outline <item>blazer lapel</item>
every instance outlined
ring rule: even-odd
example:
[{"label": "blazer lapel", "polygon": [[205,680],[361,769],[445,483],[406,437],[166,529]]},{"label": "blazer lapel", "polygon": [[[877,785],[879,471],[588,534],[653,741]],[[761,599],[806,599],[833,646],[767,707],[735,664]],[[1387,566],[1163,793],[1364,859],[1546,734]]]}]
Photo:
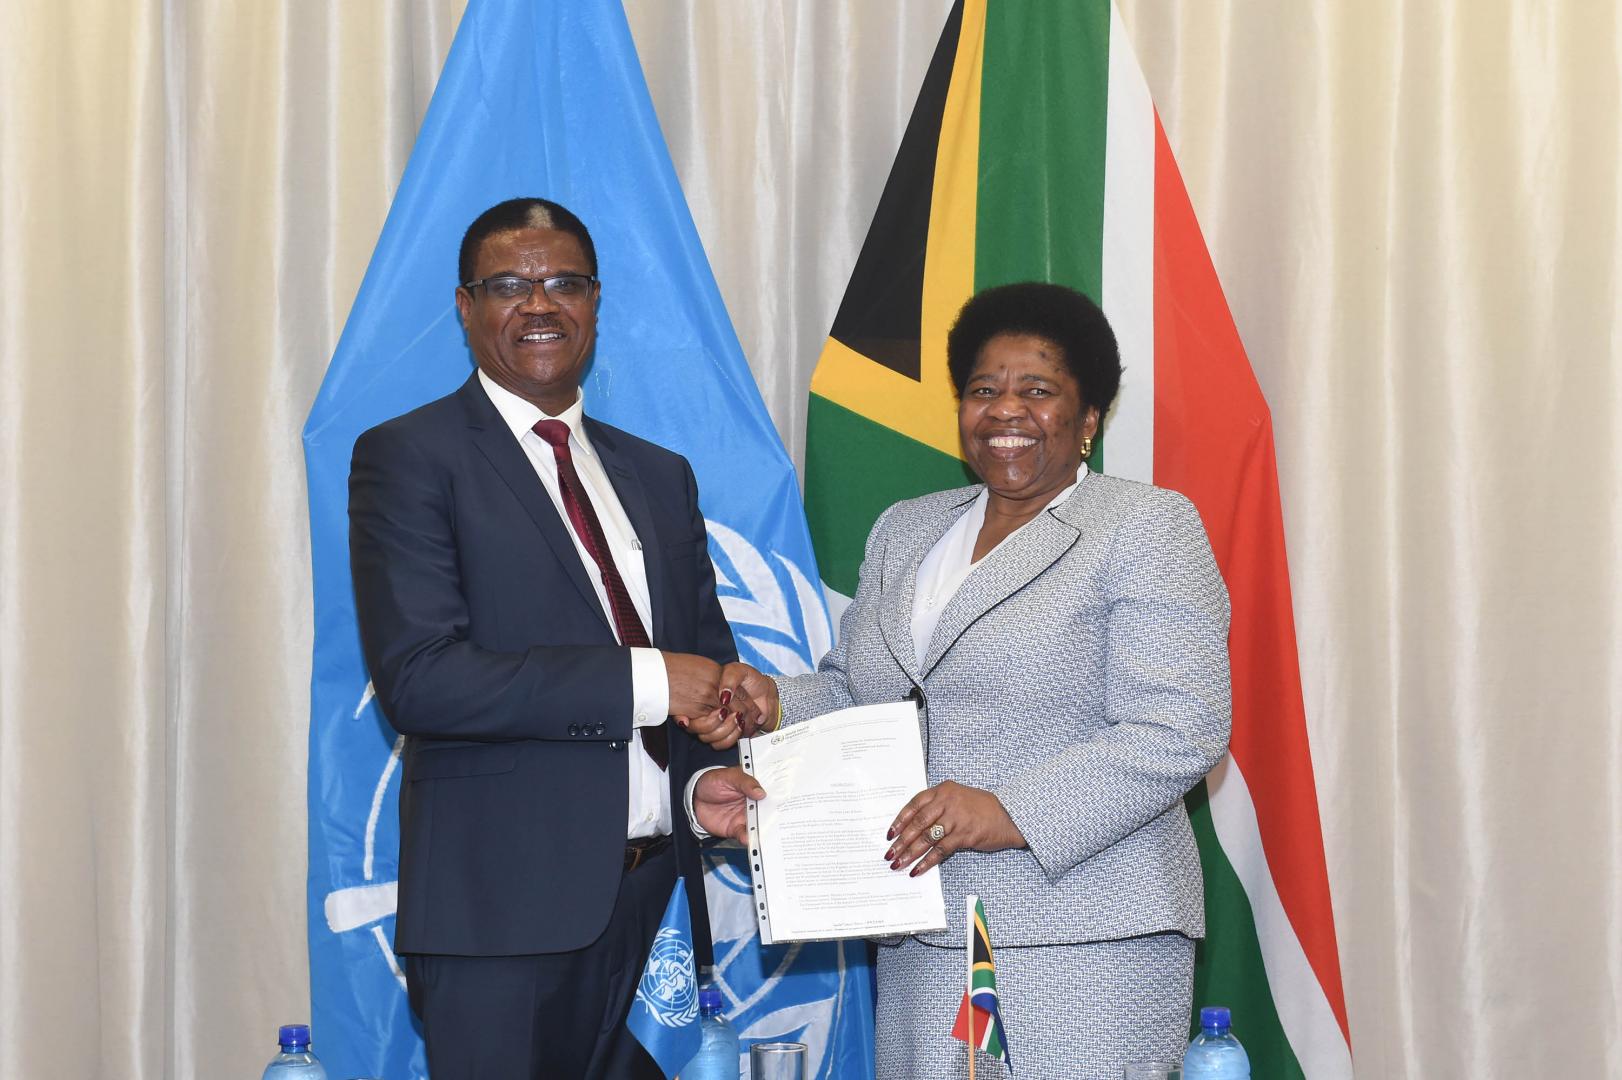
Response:
[{"label": "blazer lapel", "polygon": [[881,608],[879,615],[881,633],[894,658],[904,671],[911,673],[918,670],[916,645],[912,633],[912,616],[915,599],[917,573],[922,560],[958,519],[978,493],[978,489],[969,489],[961,500],[944,504],[915,526],[899,523],[893,528],[898,537],[886,546],[880,581]]},{"label": "blazer lapel", "polygon": [[588,427],[592,446],[602,462],[627,517],[641,545],[648,587],[652,626],[648,628],[651,641],[656,644],[663,640],[665,607],[662,602],[664,563],[660,539],[642,481],[610,431],[589,416],[583,422]]},{"label": "blazer lapel", "polygon": [[468,413],[468,423],[474,444],[509,488],[552,550],[556,563],[577,589],[589,608],[596,613],[611,636],[613,630],[582,564],[572,537],[526,455],[479,384],[476,373],[459,392]]},{"label": "blazer lapel", "polygon": [[1076,543],[1080,533],[1076,527],[1058,518],[1050,511],[1044,511],[1031,521],[1008,543],[983,559],[969,574],[941,614],[919,674],[920,678],[926,677],[961,636],[988,611],[1028,584],[1048,568]]}]

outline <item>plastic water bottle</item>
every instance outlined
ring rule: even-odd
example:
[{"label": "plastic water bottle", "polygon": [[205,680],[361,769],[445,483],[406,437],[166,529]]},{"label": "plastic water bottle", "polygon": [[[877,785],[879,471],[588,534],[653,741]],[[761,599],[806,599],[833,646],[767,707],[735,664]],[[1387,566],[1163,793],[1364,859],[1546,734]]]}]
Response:
[{"label": "plastic water bottle", "polygon": [[725,1017],[722,1010],[723,1002],[721,990],[707,987],[699,992],[702,1039],[701,1047],[696,1055],[680,1073],[680,1080],[740,1080],[740,1040],[735,1030]]},{"label": "plastic water bottle", "polygon": [[279,1028],[278,1037],[280,1051],[267,1066],[262,1075],[262,1080],[327,1080],[327,1073],[311,1050],[310,1028],[306,1025],[286,1025]]},{"label": "plastic water bottle", "polygon": [[1183,1072],[1184,1080],[1249,1080],[1251,1075],[1248,1057],[1240,1043],[1231,1033],[1231,1013],[1226,1006],[1205,1006],[1200,1011],[1201,1032],[1190,1042],[1184,1057]]}]

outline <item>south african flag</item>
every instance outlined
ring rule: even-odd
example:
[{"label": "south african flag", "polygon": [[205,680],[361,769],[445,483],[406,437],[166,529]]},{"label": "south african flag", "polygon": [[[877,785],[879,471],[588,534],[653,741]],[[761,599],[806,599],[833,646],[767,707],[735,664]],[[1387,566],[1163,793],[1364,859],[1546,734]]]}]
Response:
[{"label": "south african flag", "polygon": [[996,984],[995,966],[983,906],[977,896],[966,896],[967,918],[967,971],[966,988],[952,1032],[953,1037],[972,1044],[1008,1066],[1010,1073],[1013,1068],[1000,1015]]},{"label": "south african flag", "polygon": [[978,289],[1023,280],[1053,280],[1098,300],[1118,336],[1125,368],[1121,392],[1090,462],[1096,469],[1180,491],[1198,507],[1231,594],[1233,723],[1230,758],[1187,798],[1204,866],[1208,933],[1196,961],[1195,1002],[1230,1004],[1258,1077],[1351,1077],[1348,1029],[1298,667],[1270,414],[1251,370],[1177,167],[1121,21],[1109,0],[959,0],[948,18],[871,226],[811,383],[805,497],[817,556],[835,612],[854,590],[865,538],[876,516],[893,501],[971,482],[959,455],[955,402],[944,361],[946,332],[959,306]]}]

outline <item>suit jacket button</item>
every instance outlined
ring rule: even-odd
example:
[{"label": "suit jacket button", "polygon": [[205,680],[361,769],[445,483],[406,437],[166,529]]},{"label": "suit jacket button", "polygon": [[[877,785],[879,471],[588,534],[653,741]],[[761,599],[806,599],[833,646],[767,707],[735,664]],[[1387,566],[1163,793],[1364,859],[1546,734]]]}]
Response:
[{"label": "suit jacket button", "polygon": [[569,724],[567,730],[568,735],[572,737],[579,735],[579,727],[575,724]]},{"label": "suit jacket button", "polygon": [[608,744],[611,750],[618,751],[624,749],[626,743],[616,740]]},{"label": "suit jacket button", "polygon": [[605,734],[606,729],[604,723],[600,722],[595,725],[595,734],[599,736]]}]

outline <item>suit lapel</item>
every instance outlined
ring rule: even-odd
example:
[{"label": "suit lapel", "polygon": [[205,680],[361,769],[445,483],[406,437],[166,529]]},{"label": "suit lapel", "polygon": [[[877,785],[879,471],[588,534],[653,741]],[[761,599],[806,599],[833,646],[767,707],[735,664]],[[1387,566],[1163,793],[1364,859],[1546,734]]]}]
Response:
[{"label": "suit lapel", "polygon": [[612,635],[613,630],[583,566],[571,535],[528,458],[477,381],[477,373],[458,391],[468,414],[468,424],[474,444],[512,492],[551,549],[557,564]]},{"label": "suit lapel", "polygon": [[651,641],[656,644],[663,640],[665,606],[662,602],[664,561],[660,539],[642,481],[613,434],[601,424],[587,416],[583,422],[589,429],[591,444],[601,461],[626,515],[642,547],[642,554],[648,587],[652,626],[648,628]]},{"label": "suit lapel", "polygon": [[922,560],[958,519],[976,496],[978,489],[970,489],[960,501],[947,503],[926,511],[927,517],[915,525],[898,522],[891,528],[897,539],[886,546],[880,585],[881,606],[880,615],[881,633],[894,658],[904,671],[913,672],[917,670],[917,653],[912,631],[912,614],[915,600],[917,573]]},{"label": "suit lapel", "polygon": [[1080,533],[1076,527],[1058,518],[1050,511],[1043,511],[1007,543],[986,557],[970,572],[941,614],[919,674],[920,678],[926,677],[961,636],[987,612],[1027,585],[1051,566],[1076,543]]}]

